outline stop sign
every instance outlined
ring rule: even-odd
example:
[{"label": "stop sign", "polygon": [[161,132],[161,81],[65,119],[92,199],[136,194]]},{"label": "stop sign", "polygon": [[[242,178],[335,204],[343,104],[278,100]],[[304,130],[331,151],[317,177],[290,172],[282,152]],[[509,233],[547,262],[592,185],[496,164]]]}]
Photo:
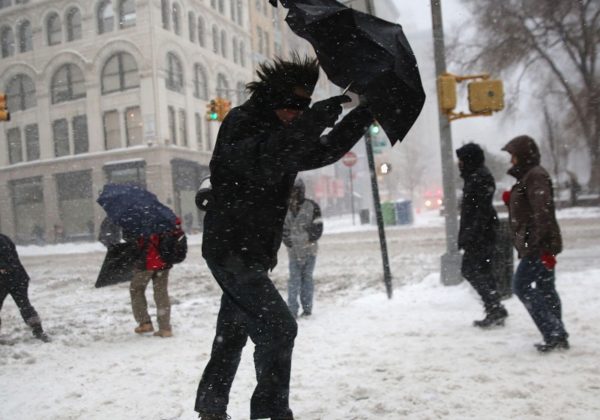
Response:
[{"label": "stop sign", "polygon": [[355,165],[357,160],[357,157],[355,153],[351,151],[349,151],[343,156],[342,161],[343,164],[348,167],[351,167]]}]

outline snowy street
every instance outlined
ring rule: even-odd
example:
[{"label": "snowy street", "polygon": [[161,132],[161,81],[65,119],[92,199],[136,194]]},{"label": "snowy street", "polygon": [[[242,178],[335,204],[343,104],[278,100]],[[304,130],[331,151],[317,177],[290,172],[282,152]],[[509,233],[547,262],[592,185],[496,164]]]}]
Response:
[{"label": "snowy street", "polygon": [[[541,356],[532,345],[542,339],[522,304],[514,296],[505,302],[510,315],[504,328],[481,331],[470,325],[484,314],[474,290],[465,282],[451,288],[440,285],[439,260],[445,248],[443,219],[437,215],[416,215],[416,225],[386,229],[395,296],[389,301],[385,294],[376,228],[326,222],[317,260],[314,316],[300,320],[292,367],[291,408],[300,420],[441,419],[539,419],[592,420],[600,418],[600,209],[574,209],[558,212],[566,250],[558,256],[557,287],[562,299],[565,325],[570,334],[571,350]],[[127,283],[95,290],[93,286],[104,254],[102,244],[70,244],[42,247],[19,247],[22,261],[31,276],[29,295],[53,341],[47,345],[34,339],[10,297],[3,304],[0,338],[0,420],[63,419],[197,419],[193,409],[196,387],[210,352],[220,293],[200,254],[200,236],[193,236],[187,260],[171,271],[169,291],[172,301],[173,339],[135,335]],[[255,385],[251,342],[246,348],[231,394],[229,412],[233,420],[248,420],[250,396]],[[287,257],[283,249],[272,278],[286,297]],[[154,319],[155,311],[151,286],[146,293]]]}]

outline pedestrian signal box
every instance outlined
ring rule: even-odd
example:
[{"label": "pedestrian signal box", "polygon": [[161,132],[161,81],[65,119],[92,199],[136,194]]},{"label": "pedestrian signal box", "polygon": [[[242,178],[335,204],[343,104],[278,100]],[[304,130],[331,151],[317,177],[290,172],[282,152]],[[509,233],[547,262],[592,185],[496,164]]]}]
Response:
[{"label": "pedestrian signal box", "polygon": [[390,173],[392,168],[390,163],[384,162],[379,165],[379,174],[384,175],[386,175]]},{"label": "pedestrian signal box", "polygon": [[216,98],[216,106],[217,118],[215,118],[219,121],[223,121],[225,117],[231,109],[231,101],[228,100],[223,98]]},{"label": "pedestrian signal box", "polygon": [[479,81],[474,81],[468,84],[468,96],[469,108],[472,113],[489,113],[502,110],[504,107],[504,97],[502,80],[481,80]]},{"label": "pedestrian signal box", "polygon": [[217,103],[216,100],[210,100],[210,101],[206,106],[207,110],[206,111],[206,119],[210,121],[214,121],[218,119]]},{"label": "pedestrian signal box", "polygon": [[456,79],[453,75],[447,74],[443,74],[438,77],[437,83],[438,91],[438,98],[440,107],[443,112],[447,113],[451,111],[456,108],[457,103],[456,84],[457,84]]},{"label": "pedestrian signal box", "polygon": [[1,93],[0,96],[0,121],[9,121],[10,119],[10,114],[7,108],[7,98],[5,94]]}]

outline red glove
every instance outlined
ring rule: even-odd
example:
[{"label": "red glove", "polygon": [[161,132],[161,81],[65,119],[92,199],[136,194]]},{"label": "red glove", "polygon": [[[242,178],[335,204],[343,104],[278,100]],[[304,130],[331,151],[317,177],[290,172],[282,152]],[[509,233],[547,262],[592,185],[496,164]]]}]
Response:
[{"label": "red glove", "polygon": [[557,261],[554,255],[551,254],[547,252],[543,252],[541,256],[541,261],[545,268],[550,271],[554,269],[556,265]]},{"label": "red glove", "polygon": [[502,193],[502,199],[506,206],[508,206],[510,201],[510,199],[511,191],[510,191],[507,190]]}]

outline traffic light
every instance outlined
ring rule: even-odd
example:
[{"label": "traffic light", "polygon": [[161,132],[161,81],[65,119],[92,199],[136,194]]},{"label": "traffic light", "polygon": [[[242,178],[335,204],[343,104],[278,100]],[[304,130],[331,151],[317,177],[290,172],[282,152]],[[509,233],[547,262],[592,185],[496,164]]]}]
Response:
[{"label": "traffic light", "polygon": [[382,175],[386,175],[390,173],[392,168],[390,163],[384,162],[379,165],[379,174]]},{"label": "traffic light", "polygon": [[10,119],[10,114],[7,108],[7,99],[5,94],[1,93],[0,96],[0,121],[9,121]]},{"label": "traffic light", "polygon": [[503,85],[501,80],[483,80],[479,81],[474,81],[468,84],[468,96],[469,108],[472,113],[489,113],[502,110],[504,107],[504,100]]},{"label": "traffic light", "polygon": [[372,136],[374,136],[378,135],[380,131],[380,127],[378,123],[376,122],[374,122],[370,127],[369,129]]},{"label": "traffic light", "polygon": [[217,101],[215,100],[210,100],[210,101],[206,106],[207,110],[206,111],[206,119],[210,121],[214,121],[218,119],[217,105]]},{"label": "traffic light", "polygon": [[231,110],[231,101],[228,100],[223,98],[216,98],[216,104],[217,120],[219,121],[223,121],[228,112]]},{"label": "traffic light", "polygon": [[438,77],[437,83],[439,104],[441,109],[445,113],[449,113],[456,107],[457,103],[456,84],[456,80],[455,76],[448,74],[443,74]]}]

